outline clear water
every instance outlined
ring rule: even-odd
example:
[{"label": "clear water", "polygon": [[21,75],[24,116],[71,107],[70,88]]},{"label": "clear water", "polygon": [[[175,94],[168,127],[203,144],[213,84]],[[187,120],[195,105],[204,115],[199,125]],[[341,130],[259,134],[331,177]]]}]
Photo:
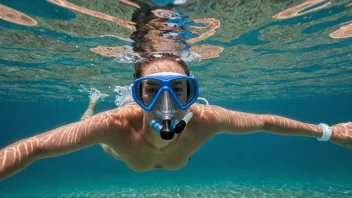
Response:
[{"label": "clear water", "polygon": [[[296,12],[299,16],[280,19],[273,18],[276,14],[305,2],[301,1],[191,1],[179,7],[179,11],[188,16],[188,21],[212,17],[222,22],[213,35],[189,46],[206,44],[225,48],[216,58],[190,62],[192,72],[199,80],[201,87],[201,96],[207,98],[211,104],[222,106],[230,109],[255,113],[275,114],[310,123],[326,123],[330,125],[351,121],[352,99],[352,37],[346,33],[345,38],[333,33],[343,27],[350,27],[352,19],[352,1],[316,1],[309,7]],[[154,170],[146,173],[133,172],[121,162],[112,159],[96,146],[63,156],[38,161],[23,171],[0,183],[0,197],[295,197],[352,197],[352,153],[345,148],[329,143],[319,142],[312,138],[298,137],[284,137],[263,133],[249,135],[224,135],[213,138],[198,152],[192,157],[187,166],[177,171]],[[133,80],[133,64],[128,64],[119,57],[105,57],[91,50],[99,46],[112,47],[128,45],[127,40],[133,31],[125,28],[115,22],[99,18],[41,0],[30,1],[18,0],[0,0],[0,4],[23,13],[37,21],[37,26],[20,25],[10,21],[0,20],[1,31],[0,38],[0,98],[0,121],[1,129],[0,149],[15,141],[44,132],[62,125],[78,121],[87,107],[90,87],[94,87],[110,96],[97,104],[96,112],[116,108],[118,102],[115,97],[124,91],[115,86],[129,86]],[[69,1],[76,5],[127,21],[131,20],[134,8],[115,1]]]}]

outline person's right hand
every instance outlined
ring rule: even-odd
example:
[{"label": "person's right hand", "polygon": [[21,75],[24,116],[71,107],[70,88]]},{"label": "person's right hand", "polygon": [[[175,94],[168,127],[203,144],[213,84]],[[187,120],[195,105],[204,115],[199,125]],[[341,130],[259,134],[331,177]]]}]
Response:
[{"label": "person's right hand", "polygon": [[348,123],[343,123],[337,124],[331,127],[332,131],[331,143],[332,142],[342,146],[352,151],[352,122],[346,122]]}]

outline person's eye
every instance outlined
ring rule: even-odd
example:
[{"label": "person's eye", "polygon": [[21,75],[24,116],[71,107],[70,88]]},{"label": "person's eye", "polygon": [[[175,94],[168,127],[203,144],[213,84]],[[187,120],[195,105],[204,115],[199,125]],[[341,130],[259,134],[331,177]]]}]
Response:
[{"label": "person's eye", "polygon": [[149,94],[156,94],[158,91],[158,89],[154,88],[150,88],[146,90],[146,93]]},{"label": "person's eye", "polygon": [[183,91],[183,89],[181,88],[173,88],[173,91],[176,93],[182,93]]}]

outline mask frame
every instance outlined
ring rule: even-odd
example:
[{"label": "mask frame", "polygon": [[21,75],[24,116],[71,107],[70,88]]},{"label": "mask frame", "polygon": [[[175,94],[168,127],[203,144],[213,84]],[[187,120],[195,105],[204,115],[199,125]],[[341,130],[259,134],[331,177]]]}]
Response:
[{"label": "mask frame", "polygon": [[[199,88],[198,81],[193,77],[171,72],[160,72],[140,78],[135,80],[132,89],[132,94],[133,98],[138,105],[147,111],[151,111],[154,107],[157,101],[164,91],[168,91],[170,96],[172,97],[180,109],[187,110],[197,99],[199,95]],[[149,105],[144,104],[142,98],[142,94],[141,85],[144,80],[152,80],[159,81],[161,84],[159,89],[152,100]],[[171,82],[175,80],[180,80],[185,79],[193,84],[189,86],[189,93],[190,93],[188,97],[193,97],[188,99],[187,104],[182,104],[182,103],[174,92],[171,86]]]}]

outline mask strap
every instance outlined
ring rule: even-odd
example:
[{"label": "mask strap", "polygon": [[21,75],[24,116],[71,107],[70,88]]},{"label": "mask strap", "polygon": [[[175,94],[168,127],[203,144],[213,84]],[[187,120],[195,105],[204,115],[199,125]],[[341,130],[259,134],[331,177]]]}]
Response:
[{"label": "mask strap", "polygon": [[199,97],[196,99],[204,101],[206,104],[207,105],[209,105],[209,103],[207,99],[200,97]]}]

